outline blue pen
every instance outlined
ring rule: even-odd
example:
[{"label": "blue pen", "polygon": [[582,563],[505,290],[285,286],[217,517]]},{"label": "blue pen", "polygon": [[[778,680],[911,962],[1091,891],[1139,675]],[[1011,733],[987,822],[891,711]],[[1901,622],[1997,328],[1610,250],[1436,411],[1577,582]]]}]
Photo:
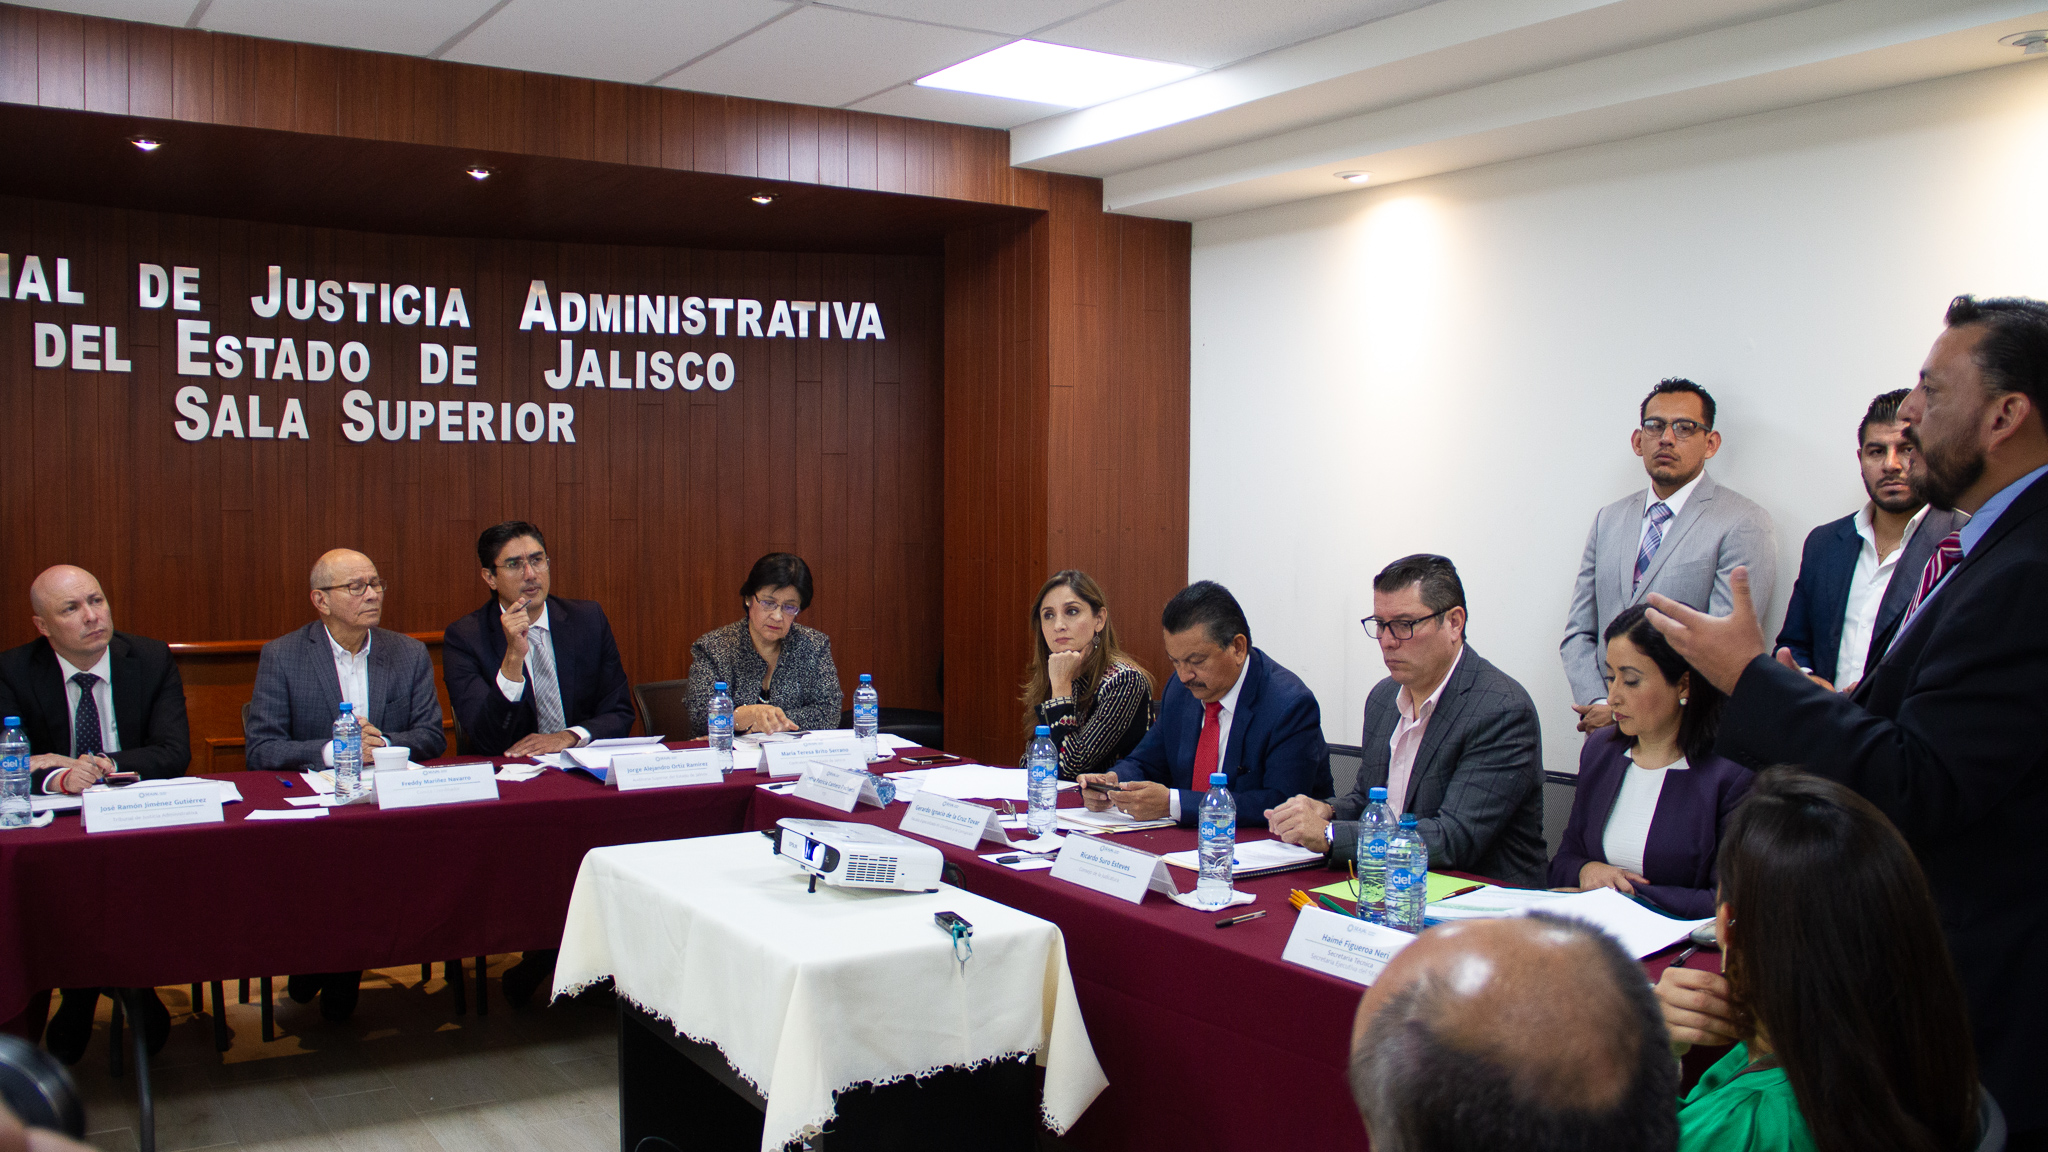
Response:
[{"label": "blue pen", "polygon": [[290,788],[294,786],[293,782],[289,779],[285,777],[280,776],[275,778],[286,788]]}]

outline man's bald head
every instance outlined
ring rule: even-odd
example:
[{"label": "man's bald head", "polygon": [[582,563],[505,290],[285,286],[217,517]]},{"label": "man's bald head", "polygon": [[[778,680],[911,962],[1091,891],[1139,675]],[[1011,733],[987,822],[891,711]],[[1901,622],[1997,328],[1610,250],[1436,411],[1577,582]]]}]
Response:
[{"label": "man's bald head", "polygon": [[71,565],[55,565],[40,573],[30,586],[30,597],[34,623],[39,633],[48,639],[55,650],[75,667],[89,670],[105,651],[111,639],[114,626],[110,607],[97,579],[84,569]]},{"label": "man's bald head", "polygon": [[367,556],[351,549],[337,548],[322,554],[316,561],[311,571],[310,586],[313,590],[325,589],[343,581],[344,575],[364,565],[375,567]]},{"label": "man's bald head", "polygon": [[1397,956],[1361,1001],[1354,1024],[1352,1089],[1376,1148],[1389,1152],[1488,1147],[1656,1150],[1675,1148],[1677,1075],[1662,1018],[1639,966],[1604,935],[1578,922],[1536,916],[1452,924],[1427,931]]}]

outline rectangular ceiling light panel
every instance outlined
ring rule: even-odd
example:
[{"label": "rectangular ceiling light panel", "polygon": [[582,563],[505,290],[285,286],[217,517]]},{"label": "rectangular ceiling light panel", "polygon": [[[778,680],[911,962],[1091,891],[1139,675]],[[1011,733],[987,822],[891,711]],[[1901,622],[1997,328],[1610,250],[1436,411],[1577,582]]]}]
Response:
[{"label": "rectangular ceiling light panel", "polygon": [[1086,107],[1182,79],[1201,70],[1191,66],[1142,59],[1029,40],[1019,40],[916,80],[919,85],[1068,107]]}]

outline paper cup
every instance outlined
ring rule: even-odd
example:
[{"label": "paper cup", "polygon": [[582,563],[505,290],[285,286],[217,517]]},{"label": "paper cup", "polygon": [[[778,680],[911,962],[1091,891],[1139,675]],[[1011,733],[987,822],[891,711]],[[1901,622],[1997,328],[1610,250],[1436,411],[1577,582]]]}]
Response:
[{"label": "paper cup", "polygon": [[407,747],[387,746],[373,749],[372,754],[375,769],[379,771],[392,770],[402,770],[408,768],[410,751]]}]

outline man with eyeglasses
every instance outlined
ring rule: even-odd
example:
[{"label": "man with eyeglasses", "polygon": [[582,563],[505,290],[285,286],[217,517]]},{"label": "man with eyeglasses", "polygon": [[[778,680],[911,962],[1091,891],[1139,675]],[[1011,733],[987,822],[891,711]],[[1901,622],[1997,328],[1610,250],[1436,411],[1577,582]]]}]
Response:
[{"label": "man with eyeglasses", "polygon": [[1705,389],[1688,379],[1672,378],[1658,382],[1639,407],[1639,423],[1629,440],[1649,476],[1650,486],[1599,510],[1588,536],[1560,652],[1579,716],[1578,731],[1587,732],[1613,723],[1606,697],[1600,637],[1616,615],[1654,592],[1719,615],[1732,605],[1731,574],[1737,566],[1747,566],[1759,611],[1768,610],[1776,570],[1776,537],[1770,516],[1761,506],[1712,480],[1704,463],[1718,452],[1722,435],[1713,429],[1717,407]]},{"label": "man with eyeglasses", "polygon": [[[310,599],[319,619],[262,647],[245,732],[245,759],[250,770],[333,766],[332,727],[346,699],[362,722],[364,752],[387,745],[409,748],[415,761],[438,757],[446,748],[442,711],[433,684],[432,661],[424,644],[408,635],[379,628],[387,587],[369,557],[345,548],[324,553],[312,568]],[[349,1019],[358,1001],[360,971],[293,975],[287,991],[300,1004],[320,995],[322,1016],[337,1021]]]},{"label": "man with eyeglasses", "polygon": [[1361,623],[1376,642],[1389,674],[1367,695],[1359,770],[1351,792],[1332,804],[1297,795],[1265,815],[1279,838],[1326,853],[1337,868],[1355,857],[1359,824],[1373,788],[1384,787],[1394,815],[1413,813],[1429,850],[1431,867],[1470,871],[1508,884],[1541,885],[1547,860],[1543,829],[1543,779],[1539,717],[1527,690],[1464,642],[1468,613],[1461,581],[1452,562],[1441,556],[1420,553],[1392,561],[1373,580],[1373,614]]}]

